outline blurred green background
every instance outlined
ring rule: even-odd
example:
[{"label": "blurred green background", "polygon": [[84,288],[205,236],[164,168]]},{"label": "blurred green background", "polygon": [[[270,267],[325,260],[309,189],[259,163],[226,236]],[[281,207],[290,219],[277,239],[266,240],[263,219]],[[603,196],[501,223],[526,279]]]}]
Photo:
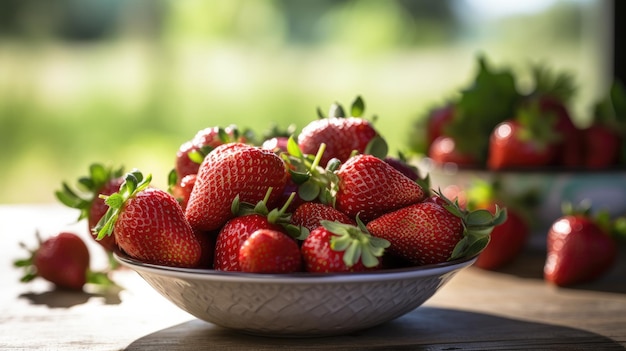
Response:
[{"label": "blurred green background", "polygon": [[483,52],[494,67],[507,66],[524,73],[529,63],[544,62],[556,69],[573,72],[580,87],[572,108],[576,119],[584,125],[592,102],[605,92],[611,74],[610,49],[610,9],[604,0],[492,0],[216,0],[212,1],[190,0],[1,0],[0,11],[0,203],[43,203],[55,201],[53,193],[64,180],[73,184],[75,179],[86,174],[89,163],[100,162],[154,174],[155,185],[163,187],[179,146],[202,128],[233,124],[262,133],[274,124],[285,127],[294,123],[299,129],[315,118],[318,106],[325,112],[334,101],[348,106],[358,94],[366,101],[366,116],[378,115],[377,128],[387,138],[392,152],[405,151],[410,138],[418,137],[412,127],[429,110],[473,79],[476,55]]}]

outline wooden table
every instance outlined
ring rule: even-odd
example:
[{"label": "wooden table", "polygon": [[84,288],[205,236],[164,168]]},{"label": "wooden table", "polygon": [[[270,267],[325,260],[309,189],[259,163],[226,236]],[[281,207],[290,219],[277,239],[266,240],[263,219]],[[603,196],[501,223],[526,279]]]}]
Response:
[{"label": "wooden table", "polygon": [[[299,339],[271,338],[244,335],[203,322],[180,310],[155,292],[134,272],[126,270],[117,271],[113,278],[124,288],[120,290],[100,291],[89,288],[82,294],[55,290],[41,279],[26,285],[19,283],[20,271],[11,266],[14,259],[25,256],[17,242],[35,243],[34,231],[38,229],[45,238],[61,230],[72,230],[88,237],[84,223],[74,223],[78,212],[55,205],[1,205],[0,210],[0,269],[2,280],[0,284],[0,350],[159,350],[240,349],[263,350],[290,349],[343,349],[496,350],[526,349],[531,350],[626,350],[626,251],[622,247],[620,261],[607,276],[596,282],[574,288],[555,288],[540,279],[544,256],[540,245],[530,245],[525,255],[504,271],[490,272],[471,267],[460,273],[423,306],[396,320],[372,329],[338,337]],[[94,268],[103,268],[107,258],[97,244],[90,242]]]}]

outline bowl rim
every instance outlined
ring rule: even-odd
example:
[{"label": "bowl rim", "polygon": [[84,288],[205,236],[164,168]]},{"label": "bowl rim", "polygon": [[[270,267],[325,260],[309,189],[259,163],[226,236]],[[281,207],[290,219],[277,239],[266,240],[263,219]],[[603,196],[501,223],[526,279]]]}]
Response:
[{"label": "bowl rim", "polygon": [[372,282],[411,279],[423,277],[438,276],[470,266],[476,261],[477,256],[467,257],[441,263],[410,267],[394,268],[365,272],[335,273],[311,273],[303,272],[283,274],[272,274],[239,272],[219,271],[214,269],[173,267],[142,262],[129,256],[122,252],[116,251],[112,254],[117,261],[140,274],[145,273],[187,279],[228,282],[248,282],[282,284],[299,284],[303,283],[312,284],[342,283],[353,282]]}]

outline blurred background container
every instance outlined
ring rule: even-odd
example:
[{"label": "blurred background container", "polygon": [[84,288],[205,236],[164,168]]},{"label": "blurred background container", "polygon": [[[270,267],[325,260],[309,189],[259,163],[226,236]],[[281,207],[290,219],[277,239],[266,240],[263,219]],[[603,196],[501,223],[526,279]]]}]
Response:
[{"label": "blurred background container", "polygon": [[476,56],[482,52],[494,66],[504,65],[525,71],[529,63],[545,62],[556,69],[573,72],[580,87],[573,108],[574,117],[583,124],[588,117],[592,102],[605,93],[613,75],[613,2],[605,0],[386,0],[229,0],[211,1],[189,0],[1,0],[0,11],[0,203],[54,202],[53,192],[64,182],[86,174],[89,163],[100,162],[153,173],[156,186],[164,186],[178,146],[193,136],[197,130],[210,126],[235,124],[261,134],[274,124],[285,127],[291,123],[300,128],[316,117],[316,107],[326,110],[335,100],[347,105],[359,94],[366,100],[366,116],[378,115],[377,129],[388,139],[392,152],[403,151],[412,136],[410,129],[424,113],[473,78]]}]

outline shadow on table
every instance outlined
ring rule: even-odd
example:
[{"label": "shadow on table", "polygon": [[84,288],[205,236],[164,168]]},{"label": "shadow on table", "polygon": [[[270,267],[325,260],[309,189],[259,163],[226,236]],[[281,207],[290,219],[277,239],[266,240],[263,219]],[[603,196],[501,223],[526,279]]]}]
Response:
[{"label": "shadow on table", "polygon": [[70,290],[56,289],[43,292],[29,292],[20,294],[19,297],[29,300],[33,305],[45,305],[51,308],[67,308],[86,303],[92,298],[102,298],[105,305],[116,305],[122,303],[119,294],[121,289],[115,288],[110,288],[105,290],[97,292],[73,291]]},{"label": "shadow on table", "polygon": [[[561,288],[564,289],[590,290],[595,291],[626,294],[626,285],[622,282],[626,274],[626,245],[622,246],[617,259],[611,270],[601,277],[591,282],[582,284],[578,284]],[[527,250],[514,261],[507,265],[497,270],[497,272],[516,276],[521,278],[543,280],[543,269],[547,252],[539,250]]]},{"label": "shadow on table", "polygon": [[551,349],[626,350],[623,346],[612,340],[603,336],[579,329],[542,323],[523,321],[486,314],[434,307],[421,307],[411,313],[395,320],[373,328],[340,336],[316,338],[275,338],[242,334],[195,319],[148,335],[135,341],[126,348],[127,351],[159,349],[173,351],[207,349],[268,350],[305,348],[309,350],[315,349],[394,350],[404,349],[419,350],[458,350],[519,349],[538,350]]}]

